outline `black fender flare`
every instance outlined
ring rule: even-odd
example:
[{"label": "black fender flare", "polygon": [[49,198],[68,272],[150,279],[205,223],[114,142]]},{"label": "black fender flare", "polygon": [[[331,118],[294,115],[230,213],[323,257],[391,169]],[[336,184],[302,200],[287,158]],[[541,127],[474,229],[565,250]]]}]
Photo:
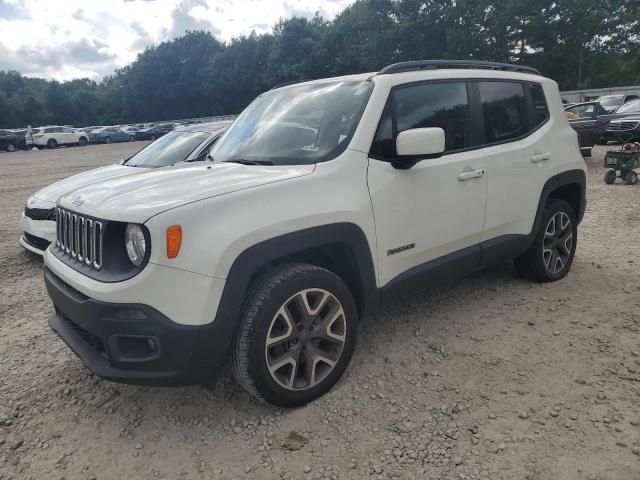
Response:
[{"label": "black fender flare", "polygon": [[580,189],[580,202],[578,210],[576,214],[579,223],[582,221],[586,206],[586,175],[584,171],[579,169],[565,171],[556,175],[547,180],[542,190],[532,230],[528,237],[533,239],[540,226],[545,205],[553,192],[559,188],[568,185],[577,185]]},{"label": "black fender flare", "polygon": [[229,345],[238,323],[242,307],[252,279],[260,269],[280,259],[310,249],[337,245],[341,245],[347,248],[355,261],[349,268],[355,268],[361,285],[364,305],[362,316],[378,309],[380,300],[372,254],[366,236],[360,227],[352,223],[336,223],[313,227],[289,233],[260,242],[246,249],[235,259],[228,273],[215,317],[214,323],[220,322],[222,327],[221,350]]}]

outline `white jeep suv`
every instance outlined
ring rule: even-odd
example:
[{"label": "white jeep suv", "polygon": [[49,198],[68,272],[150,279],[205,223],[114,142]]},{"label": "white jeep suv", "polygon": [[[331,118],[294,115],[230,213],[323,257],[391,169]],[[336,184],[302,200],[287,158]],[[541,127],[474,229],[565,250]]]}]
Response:
[{"label": "white jeep suv", "polygon": [[577,228],[585,209],[585,167],[576,136],[566,118],[556,83],[528,67],[494,63],[423,61],[391,65],[378,72],[286,85],[262,94],[246,108],[213,149],[214,162],[170,171],[159,169],[145,174],[103,181],[62,196],[57,205],[57,239],[45,254],[45,282],[56,309],[49,324],[91,370],[106,379],[135,384],[211,384],[228,359],[239,383],[256,398],[287,408],[306,403],[327,392],[343,374],[354,350],[358,320],[382,304],[497,263],[514,260],[519,273],[542,283],[562,279],[570,269],[576,248]]}]

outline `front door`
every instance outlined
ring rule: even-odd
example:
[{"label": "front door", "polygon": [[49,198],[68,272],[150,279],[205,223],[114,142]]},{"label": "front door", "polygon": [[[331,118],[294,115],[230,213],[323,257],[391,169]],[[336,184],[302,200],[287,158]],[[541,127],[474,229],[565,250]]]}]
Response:
[{"label": "front door", "polygon": [[[374,213],[378,249],[379,283],[383,287],[393,280],[398,280],[415,273],[420,277],[421,270],[445,263],[455,269],[473,269],[478,265],[480,254],[479,244],[484,222],[486,195],[485,162],[478,150],[466,150],[473,145],[468,84],[464,81],[426,83],[397,87],[392,90],[373,143],[369,158],[368,181]],[[398,133],[409,128],[440,127],[445,131],[445,153],[439,158],[422,160],[408,170],[400,170],[393,167],[390,161],[395,157],[395,140]]]}]

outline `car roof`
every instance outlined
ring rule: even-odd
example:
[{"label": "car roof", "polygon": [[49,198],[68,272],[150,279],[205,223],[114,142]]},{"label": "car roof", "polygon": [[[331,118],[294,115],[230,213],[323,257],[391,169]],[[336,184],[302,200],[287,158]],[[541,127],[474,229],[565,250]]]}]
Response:
[{"label": "car roof", "polygon": [[355,82],[372,81],[378,84],[391,86],[419,81],[450,79],[502,79],[526,81],[533,81],[539,83],[554,82],[548,78],[537,74],[526,72],[490,69],[491,68],[436,68],[432,69],[421,69],[402,71],[395,73],[386,74],[378,72],[373,72],[335,77],[326,78],[315,80],[296,82],[273,87],[270,91],[293,88],[303,85],[353,81]]},{"label": "car roof", "polygon": [[221,129],[226,128],[231,125],[232,121],[220,121],[216,122],[209,122],[197,124],[194,124],[178,128],[174,131],[183,132],[194,132],[211,133],[217,130]]}]

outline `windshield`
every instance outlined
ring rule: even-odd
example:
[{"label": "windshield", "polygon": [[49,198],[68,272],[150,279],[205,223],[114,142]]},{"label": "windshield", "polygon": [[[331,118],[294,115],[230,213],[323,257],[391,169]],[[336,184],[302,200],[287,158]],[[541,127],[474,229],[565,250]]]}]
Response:
[{"label": "windshield", "polygon": [[134,167],[153,168],[168,166],[186,160],[190,153],[212,134],[204,132],[177,132],[173,131],[153,142],[130,158],[123,164]]},{"label": "windshield", "polygon": [[615,106],[619,105],[622,101],[624,96],[620,95],[607,95],[599,98],[598,100],[602,106]]},{"label": "windshield", "polygon": [[253,161],[279,165],[316,163],[334,158],[344,151],[357,125],[373,86],[371,82],[340,81],[328,83],[307,84],[271,91],[260,96],[249,105],[235,121],[211,153],[215,161]]},{"label": "windshield", "polygon": [[640,100],[634,100],[621,106],[616,112],[616,114],[625,113],[640,113]]}]

